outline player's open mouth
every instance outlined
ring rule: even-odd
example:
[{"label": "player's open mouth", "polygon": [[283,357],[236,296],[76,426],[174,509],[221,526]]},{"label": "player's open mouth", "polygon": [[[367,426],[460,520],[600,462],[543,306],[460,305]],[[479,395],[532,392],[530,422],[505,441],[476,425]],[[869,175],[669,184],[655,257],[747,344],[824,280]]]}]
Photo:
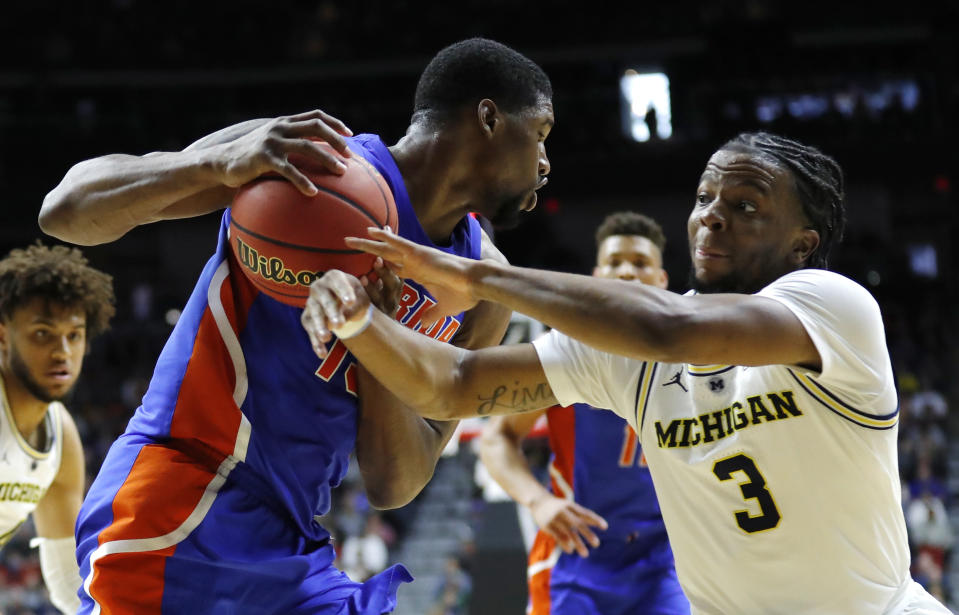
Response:
[{"label": "player's open mouth", "polygon": [[548,183],[548,177],[543,177],[536,185],[533,189],[532,193],[528,200],[526,205],[520,209],[521,211],[528,212],[533,210],[536,206],[538,199],[537,191]]},{"label": "player's open mouth", "polygon": [[50,379],[59,382],[64,382],[69,381],[72,377],[68,369],[58,369],[46,372],[46,376]]},{"label": "player's open mouth", "polygon": [[716,259],[727,258],[728,254],[720,252],[708,247],[701,246],[696,248],[695,252],[697,257],[703,259]]}]

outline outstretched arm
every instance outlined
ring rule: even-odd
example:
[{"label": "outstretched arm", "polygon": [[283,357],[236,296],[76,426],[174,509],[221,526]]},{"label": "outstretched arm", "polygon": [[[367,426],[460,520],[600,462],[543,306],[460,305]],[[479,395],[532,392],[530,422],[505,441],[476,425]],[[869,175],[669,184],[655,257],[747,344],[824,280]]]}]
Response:
[{"label": "outstretched arm", "polygon": [[[469,350],[442,343],[405,327],[378,311],[373,311],[368,325],[361,333],[349,338],[340,337],[358,360],[372,375],[419,415],[430,419],[443,420],[531,411],[555,405],[556,401],[532,343]],[[303,326],[311,337],[316,354],[322,358],[326,355],[325,343],[331,339],[331,331],[340,327],[347,321],[363,320],[368,312],[369,300],[358,279],[339,271],[330,271],[314,283],[302,317]]]},{"label": "outstretched arm", "polygon": [[91,245],[113,241],[137,226],[161,220],[196,216],[223,208],[229,204],[237,187],[265,173],[274,172],[284,176],[307,195],[315,194],[315,186],[288,161],[291,154],[300,155],[314,160],[335,173],[342,173],[345,167],[311,139],[325,140],[346,157],[349,153],[342,135],[352,134],[340,121],[319,110],[292,116],[246,121],[209,135],[180,152],[156,152],[141,156],[114,154],[80,162],[70,169],[58,186],[45,196],[39,217],[40,228],[47,234],[72,243]]},{"label": "outstretched arm", "polygon": [[538,527],[555,539],[562,549],[567,553],[575,552],[582,557],[587,557],[589,552],[584,539],[593,547],[599,546],[599,539],[590,527],[606,529],[607,525],[604,519],[593,511],[578,504],[573,500],[556,496],[543,486],[532,473],[521,446],[523,438],[531,431],[537,420],[545,413],[537,412],[516,415],[491,417],[485,426],[480,437],[480,457],[490,474],[517,503],[529,509]]},{"label": "outstretched arm", "polygon": [[[440,455],[455,430],[457,422],[426,419],[413,411],[369,374],[360,362],[358,373],[360,396],[360,418],[356,449],[358,463],[371,504],[379,508],[394,508],[404,505],[417,495],[431,478]],[[460,348],[473,349],[496,345],[501,341],[509,322],[510,311],[502,306],[484,302],[467,312],[462,325],[452,343]],[[377,277],[386,283],[386,292],[398,291],[401,281],[388,270],[376,268]],[[484,233],[483,240],[483,257],[506,261]],[[367,291],[376,304],[380,290],[367,285]]]},{"label": "outstretched arm", "polygon": [[594,348],[617,355],[668,362],[739,365],[802,365],[817,369],[822,365],[819,353],[799,319],[777,300],[755,295],[729,294],[683,296],[650,286],[585,276],[521,268],[493,262],[463,259],[410,242],[383,231],[370,230],[371,240],[348,238],[346,244],[381,256],[399,275],[416,279],[427,286],[439,301],[424,318],[425,323],[480,300],[497,302],[534,318]]}]

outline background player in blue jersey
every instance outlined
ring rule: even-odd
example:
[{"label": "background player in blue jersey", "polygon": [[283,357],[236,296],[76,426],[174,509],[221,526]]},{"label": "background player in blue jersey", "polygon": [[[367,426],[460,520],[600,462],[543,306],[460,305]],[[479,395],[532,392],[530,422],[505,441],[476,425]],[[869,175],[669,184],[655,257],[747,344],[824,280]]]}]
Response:
[{"label": "background player in blue jersey", "polygon": [[[672,555],[650,475],[633,429],[616,414],[580,403],[569,407],[555,406],[545,411],[491,417],[480,439],[480,457],[493,478],[520,504],[528,508],[539,528],[528,558],[529,615],[689,614],[690,608],[677,579]],[[666,238],[657,222],[636,212],[620,212],[609,215],[596,231],[597,263],[592,274],[597,277],[633,281],[666,289],[668,278],[661,261]],[[552,455],[549,468],[552,489],[548,490],[532,474],[520,444],[544,413],[547,418]]]},{"label": "background player in blue jersey", "polygon": [[[318,362],[300,322],[300,311],[258,293],[235,267],[227,240],[229,209],[223,217],[218,245],[159,359],[150,388],[124,434],[114,444],[83,505],[77,527],[83,612],[194,613],[380,613],[393,610],[397,585],[411,578],[402,566],[393,567],[360,585],[333,568],[329,533],[314,520],[329,509],[330,489],[343,479],[354,444],[370,501],[381,508],[406,504],[429,479],[455,424],[424,420],[412,413],[346,356]],[[380,171],[393,191],[402,236],[453,255],[504,260],[469,213],[474,211],[505,227],[533,206],[550,169],[543,144],[553,124],[550,81],[534,62],[501,44],[474,38],[443,49],[428,65],[418,83],[411,123],[403,139],[389,148],[375,135],[354,136],[341,122],[320,111],[235,125],[205,138],[180,152],[159,152],[140,157],[113,155],[78,163],[46,198],[39,220],[46,233],[83,245],[112,241],[140,224],[207,213],[228,206],[236,188],[266,172],[280,173],[309,196],[316,188],[286,160],[291,153],[313,157],[335,172],[341,165],[309,139],[327,139],[341,155],[361,155]],[[488,303],[452,316],[436,334],[464,348],[498,344],[508,323],[509,310]],[[388,277],[383,287],[370,287],[371,297],[400,296],[399,305],[387,310],[407,327],[419,329],[420,308],[431,300],[422,286]]]}]

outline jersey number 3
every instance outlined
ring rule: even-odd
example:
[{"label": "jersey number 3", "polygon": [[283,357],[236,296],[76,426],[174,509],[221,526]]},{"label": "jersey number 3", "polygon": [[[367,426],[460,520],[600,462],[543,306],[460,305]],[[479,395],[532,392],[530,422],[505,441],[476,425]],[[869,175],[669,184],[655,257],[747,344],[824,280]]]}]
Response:
[{"label": "jersey number 3", "polygon": [[747,510],[736,511],[735,518],[740,528],[749,533],[759,532],[775,528],[781,520],[781,515],[770,493],[766,487],[766,481],[751,458],[743,454],[738,454],[731,457],[717,461],[713,467],[713,472],[720,481],[730,480],[736,472],[742,472],[750,480],[739,485],[743,498],[747,500],[754,499],[758,502],[761,514],[756,516],[751,516]]}]

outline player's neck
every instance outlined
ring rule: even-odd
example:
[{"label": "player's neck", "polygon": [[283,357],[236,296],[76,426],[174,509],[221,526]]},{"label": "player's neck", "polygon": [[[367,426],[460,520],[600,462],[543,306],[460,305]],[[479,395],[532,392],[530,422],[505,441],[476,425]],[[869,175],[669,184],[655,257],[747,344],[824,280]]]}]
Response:
[{"label": "player's neck", "polygon": [[6,402],[17,429],[25,440],[32,445],[36,437],[38,428],[44,419],[49,403],[39,399],[32,394],[18,377],[4,366],[0,366],[6,398]]},{"label": "player's neck", "polygon": [[469,211],[469,197],[460,188],[464,183],[458,175],[459,164],[455,144],[449,137],[419,129],[411,129],[397,144],[389,148],[402,176],[414,211],[422,227],[431,240],[440,245],[447,243],[456,225]]}]

